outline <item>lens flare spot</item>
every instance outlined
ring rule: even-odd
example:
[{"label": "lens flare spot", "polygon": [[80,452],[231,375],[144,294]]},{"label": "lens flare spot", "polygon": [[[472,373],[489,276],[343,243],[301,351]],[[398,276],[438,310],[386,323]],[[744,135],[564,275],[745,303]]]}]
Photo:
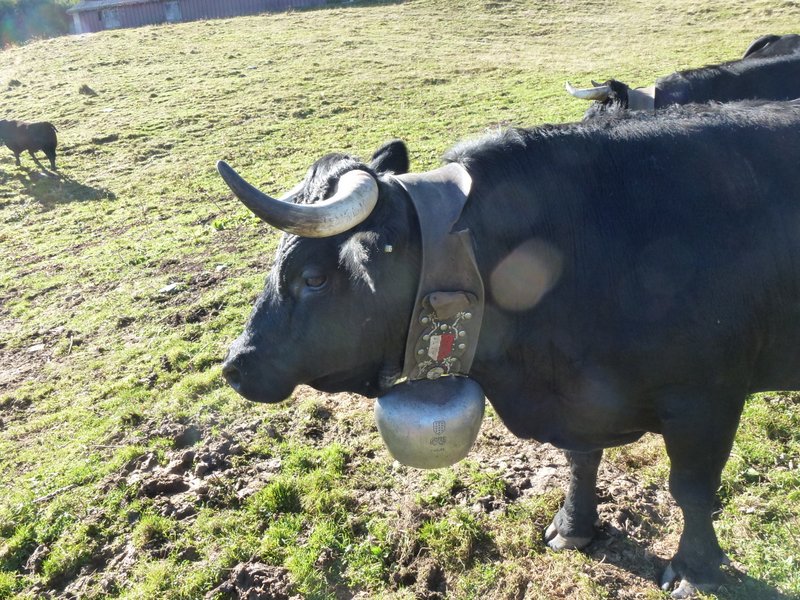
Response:
[{"label": "lens flare spot", "polygon": [[528,310],[537,304],[542,298],[557,282],[562,272],[563,260],[561,253],[555,248],[541,240],[529,240],[520,245],[501,261],[493,271],[490,278],[490,290],[497,304],[504,309],[516,311]]}]

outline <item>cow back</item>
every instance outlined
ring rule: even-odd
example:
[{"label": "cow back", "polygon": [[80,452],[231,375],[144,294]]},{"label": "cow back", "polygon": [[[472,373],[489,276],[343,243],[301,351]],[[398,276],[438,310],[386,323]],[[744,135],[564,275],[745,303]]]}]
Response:
[{"label": "cow back", "polygon": [[712,101],[725,102],[752,99],[775,100],[791,100],[800,97],[800,53],[763,58],[752,58],[675,73],[659,79],[656,84],[656,109],[674,104],[701,103]]}]

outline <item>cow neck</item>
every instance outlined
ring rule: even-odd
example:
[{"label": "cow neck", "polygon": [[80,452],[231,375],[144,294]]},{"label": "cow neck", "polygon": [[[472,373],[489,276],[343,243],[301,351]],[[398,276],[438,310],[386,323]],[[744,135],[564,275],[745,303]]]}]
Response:
[{"label": "cow neck", "polygon": [[484,311],[484,287],[475,258],[472,237],[468,229],[452,231],[466,203],[471,185],[471,177],[461,164],[451,163],[441,168],[426,173],[401,175],[394,177],[408,194],[416,212],[420,228],[421,252],[421,267],[417,293],[409,328],[401,378],[409,380],[432,379],[448,375],[468,375],[474,358]]},{"label": "cow neck", "polygon": [[655,106],[656,86],[654,85],[644,88],[628,89],[628,109],[636,111],[655,111]]}]

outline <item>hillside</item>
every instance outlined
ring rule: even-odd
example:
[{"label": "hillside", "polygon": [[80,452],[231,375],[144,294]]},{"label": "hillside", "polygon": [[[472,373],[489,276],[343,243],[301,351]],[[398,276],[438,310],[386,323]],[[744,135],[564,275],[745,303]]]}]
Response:
[{"label": "hillside", "polygon": [[[548,553],[540,536],[561,501],[567,474],[560,452],[513,438],[490,412],[471,457],[450,469],[423,473],[394,464],[376,433],[369,399],[299,389],[292,402],[271,406],[248,404],[223,384],[219,361],[240,331],[265,278],[279,236],[234,200],[213,167],[222,158],[274,195],[292,187],[316,158],[335,150],[366,156],[392,137],[407,141],[414,171],[430,170],[453,143],[497,127],[578,120],[587,106],[562,91],[566,79],[578,85],[613,77],[638,86],[676,70],[737,58],[762,33],[800,32],[798,2],[698,0],[664,3],[539,0],[415,0],[359,3],[343,8],[115,31],[38,41],[0,52],[0,89],[4,118],[51,121],[58,127],[60,177],[46,176],[26,154],[18,168],[8,148],[0,151],[0,598],[202,598],[214,589],[217,597],[330,598],[535,598],[539,599],[660,598],[655,579],[676,548],[680,516],[666,488],[667,459],[656,436],[608,453],[601,472],[603,535],[584,553]],[[800,598],[800,396],[766,393],[750,401],[725,478],[717,530],[734,563],[730,584],[717,598]]]}]

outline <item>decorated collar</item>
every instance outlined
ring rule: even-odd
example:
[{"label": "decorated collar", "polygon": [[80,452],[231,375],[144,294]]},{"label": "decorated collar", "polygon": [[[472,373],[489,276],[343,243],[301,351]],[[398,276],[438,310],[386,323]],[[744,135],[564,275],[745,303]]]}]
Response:
[{"label": "decorated collar", "polygon": [[461,164],[451,163],[443,167],[426,173],[401,175],[394,177],[408,194],[417,213],[421,234],[422,262],[417,294],[408,332],[402,376],[408,380],[433,379],[449,375],[467,375],[474,359],[484,310],[484,288],[475,258],[471,234],[468,229],[453,231],[467,200],[471,184],[471,177]]},{"label": "decorated collar", "polygon": [[636,111],[655,111],[655,98],[657,90],[655,85],[649,87],[630,89],[628,91],[628,109]]}]

